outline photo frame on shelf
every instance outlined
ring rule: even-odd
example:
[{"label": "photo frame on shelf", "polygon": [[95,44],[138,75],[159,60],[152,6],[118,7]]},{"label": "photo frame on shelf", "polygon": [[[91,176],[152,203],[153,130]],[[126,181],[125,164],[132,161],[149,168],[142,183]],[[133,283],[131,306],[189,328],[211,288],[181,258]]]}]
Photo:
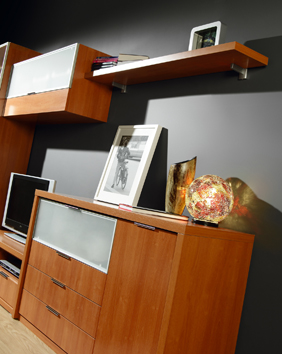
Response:
[{"label": "photo frame on shelf", "polygon": [[216,45],[224,43],[225,39],[226,31],[227,26],[219,21],[211,23],[193,28],[191,32],[189,45],[188,50],[192,50],[207,47]]},{"label": "photo frame on shelf", "polygon": [[121,203],[136,206],[138,202],[148,171],[158,142],[162,129],[160,125],[135,125],[131,126],[119,126],[111,148],[95,195],[94,199],[100,201],[115,204]]}]

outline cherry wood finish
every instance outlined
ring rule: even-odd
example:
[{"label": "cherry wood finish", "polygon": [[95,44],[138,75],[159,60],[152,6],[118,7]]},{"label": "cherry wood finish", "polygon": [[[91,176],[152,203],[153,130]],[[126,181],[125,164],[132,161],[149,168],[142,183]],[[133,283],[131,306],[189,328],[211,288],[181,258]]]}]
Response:
[{"label": "cherry wood finish", "polygon": [[[6,99],[5,98],[11,70],[13,64],[39,55],[40,53],[10,42],[5,68],[0,92],[0,163],[1,167],[0,172],[0,211],[1,221],[3,215],[10,176],[11,172],[26,173],[27,168],[34,135],[35,123],[19,122],[14,122],[2,117]],[[20,279],[18,279],[9,274],[9,281],[2,282],[1,286],[2,292],[0,296],[0,304],[15,317],[15,311],[20,293]],[[7,260],[9,253],[20,260],[24,259],[25,249],[24,245],[5,236],[4,231],[0,230],[0,253],[2,258]],[[12,288],[12,295],[10,292]]]},{"label": "cherry wood finish", "polygon": [[107,86],[85,80],[84,76],[86,72],[90,70],[92,62],[97,56],[106,55],[106,54],[80,44],[71,88],[51,91],[37,94],[7,99],[4,116],[22,120],[21,115],[36,115],[38,123],[92,123],[96,121],[105,122],[107,121],[112,92]]},{"label": "cherry wood finish", "polygon": [[13,307],[17,293],[18,285],[18,279],[13,275],[7,271],[0,267],[0,295],[1,299],[5,302],[11,307]]},{"label": "cherry wood finish", "polygon": [[25,326],[34,334],[51,349],[57,354],[65,354],[66,352],[59,347],[51,340],[48,337],[35,327],[27,320],[24,317],[20,316],[19,318],[21,323]]},{"label": "cherry wood finish", "polygon": [[32,243],[29,260],[29,264],[59,281],[60,282],[94,302],[101,305],[103,296],[106,279],[106,274],[99,271],[98,270],[80,262],[72,258],[67,259],[57,254],[57,251],[38,242],[34,241]]},{"label": "cherry wood finish", "polygon": [[48,310],[43,302],[42,302],[25,290],[23,292],[20,310],[21,314],[30,322],[34,325],[49,338],[65,351],[70,354],[85,353],[92,353],[94,344],[94,339],[83,331],[67,320],[60,314],[57,316]]},{"label": "cherry wood finish", "polygon": [[13,43],[10,43],[4,72],[0,93],[0,162],[1,169],[0,172],[0,216],[2,217],[4,210],[5,203],[9,180],[11,172],[26,173],[34,134],[35,123],[17,122],[12,122],[2,117],[5,104],[6,92],[9,80],[12,65],[23,60],[31,58],[40,55],[40,53],[34,51],[20,46]]},{"label": "cherry wood finish", "polygon": [[113,251],[110,264],[97,335],[97,339],[94,353],[123,353],[137,353],[156,354],[159,336],[166,299],[176,240],[176,234],[157,229],[153,231],[136,226],[132,223],[119,220],[116,231]]},{"label": "cherry wood finish", "polygon": [[126,64],[106,69],[93,71],[84,75],[89,80],[111,86],[113,82],[124,85],[128,85],[179,78],[197,75],[213,73],[227,71],[231,71],[231,64],[235,64],[243,68],[250,68],[264,66],[268,64],[268,58],[261,54],[237,42],[231,42],[223,44],[165,56]]},{"label": "cherry wood finish", "polygon": [[0,167],[1,165],[0,174],[0,215],[3,216],[6,198],[9,182],[11,172],[26,173],[33,140],[35,125],[34,123],[25,123],[9,121],[1,116],[0,118]]},{"label": "cherry wood finish", "polygon": [[23,259],[25,245],[9,237],[4,234],[5,232],[4,230],[0,230],[0,245],[1,249],[2,249],[13,255],[17,258],[21,260]]},{"label": "cherry wood finish", "polygon": [[[40,191],[36,191],[35,203],[37,206],[39,198],[44,198],[118,218],[109,268],[101,301],[101,310],[98,323],[93,354],[175,354],[180,353],[203,354],[234,354],[252,251],[254,236],[225,229],[209,227],[128,212],[83,198],[76,198]],[[42,325],[33,311],[37,313],[38,306],[29,300],[20,306],[21,320],[29,321],[31,329],[36,333],[40,330],[47,334],[46,343],[51,339],[61,347],[61,343],[46,330],[42,330]],[[52,267],[54,256],[49,255],[48,247],[42,245],[42,251],[34,248],[37,258],[50,259],[48,273]],[[36,214],[35,206],[28,237],[30,241]],[[83,280],[91,287],[96,285],[91,275]],[[38,283],[37,276],[29,274],[26,281]],[[32,241],[32,248],[39,242]],[[33,250],[29,262],[33,259]]]},{"label": "cherry wood finish", "polygon": [[100,306],[77,293],[61,283],[56,283],[56,279],[54,279],[36,269],[31,266],[28,266],[25,283],[25,289],[39,299],[49,306],[90,335],[95,338],[98,321],[100,313]]},{"label": "cherry wood finish", "polygon": [[161,353],[168,354],[196,353],[219,354],[234,353],[236,345],[245,290],[252,249],[252,242],[235,242],[231,240],[225,240],[215,237],[210,238],[190,236],[183,238],[181,257],[174,290],[174,294],[170,312],[170,319],[167,329],[166,343]]},{"label": "cherry wood finish", "polygon": [[41,54],[41,53],[35,51],[18,45],[13,43],[9,43],[9,49],[5,67],[4,69],[4,73],[1,87],[0,92],[0,116],[2,116],[2,114],[6,99],[6,92],[8,85],[10,74],[11,69],[13,64],[32,58]]}]

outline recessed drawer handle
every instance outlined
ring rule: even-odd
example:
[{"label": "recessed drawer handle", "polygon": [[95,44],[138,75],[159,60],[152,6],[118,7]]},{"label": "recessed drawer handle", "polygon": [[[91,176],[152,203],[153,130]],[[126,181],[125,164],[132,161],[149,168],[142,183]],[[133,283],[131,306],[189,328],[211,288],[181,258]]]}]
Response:
[{"label": "recessed drawer handle", "polygon": [[136,222],[134,222],[135,225],[139,227],[145,228],[151,230],[153,230],[154,232],[155,228],[155,227],[148,225]]},{"label": "recessed drawer handle", "polygon": [[58,251],[55,252],[59,255],[59,256],[64,258],[68,260],[71,258],[69,256],[62,253]]},{"label": "recessed drawer handle", "polygon": [[47,310],[51,312],[53,314],[58,317],[60,317],[60,314],[52,308],[50,306],[46,305]]},{"label": "recessed drawer handle", "polygon": [[81,211],[81,209],[77,207],[69,205],[67,205],[65,204],[66,207],[76,211]]},{"label": "recessed drawer handle", "polygon": [[0,275],[6,279],[10,277],[2,271],[0,271]]},{"label": "recessed drawer handle", "polygon": [[51,281],[55,284],[62,288],[65,288],[65,285],[62,283],[53,278],[51,278]]}]

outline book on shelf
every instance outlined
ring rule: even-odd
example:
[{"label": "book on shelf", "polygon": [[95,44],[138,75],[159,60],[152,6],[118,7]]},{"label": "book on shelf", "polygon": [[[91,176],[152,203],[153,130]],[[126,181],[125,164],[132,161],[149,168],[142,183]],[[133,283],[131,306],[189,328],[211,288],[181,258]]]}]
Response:
[{"label": "book on shelf", "polygon": [[119,54],[119,56],[100,56],[95,58],[92,63],[91,70],[92,71],[110,67],[131,62],[134,62],[142,60],[149,59],[149,57],[145,55],[125,54]]},{"label": "book on shelf", "polygon": [[91,71],[98,70],[103,68],[107,68],[112,67],[117,65],[117,62],[113,61],[108,61],[110,62],[106,61],[108,62],[101,62],[99,63],[93,62],[91,67]]},{"label": "book on shelf", "polygon": [[171,218],[172,219],[186,221],[186,223],[189,219],[189,216],[175,214],[164,211],[154,209],[146,208],[124,204],[119,204],[119,209],[131,212],[136,212],[136,213],[149,215],[167,218]]},{"label": "book on shelf", "polygon": [[112,62],[117,62],[118,60],[118,56],[112,56],[110,57],[96,57],[93,62],[93,63],[97,63]]},{"label": "book on shelf", "polygon": [[130,61],[143,60],[149,59],[150,58],[146,55],[127,54],[121,54],[123,53],[119,54],[118,58],[118,62]]}]

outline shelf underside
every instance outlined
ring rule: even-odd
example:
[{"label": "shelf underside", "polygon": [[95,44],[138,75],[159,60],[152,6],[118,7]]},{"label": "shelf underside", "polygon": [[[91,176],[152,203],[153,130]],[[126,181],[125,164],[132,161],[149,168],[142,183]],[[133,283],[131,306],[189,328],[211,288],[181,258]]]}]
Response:
[{"label": "shelf underside", "polygon": [[232,42],[224,44],[194,50],[141,61],[125,64],[110,68],[97,70],[85,75],[86,78],[95,82],[111,86],[114,82],[121,85],[130,85],[178,78],[219,72],[230,71],[232,64],[244,69],[265,66],[268,64],[268,58],[263,55],[236,42]]}]

